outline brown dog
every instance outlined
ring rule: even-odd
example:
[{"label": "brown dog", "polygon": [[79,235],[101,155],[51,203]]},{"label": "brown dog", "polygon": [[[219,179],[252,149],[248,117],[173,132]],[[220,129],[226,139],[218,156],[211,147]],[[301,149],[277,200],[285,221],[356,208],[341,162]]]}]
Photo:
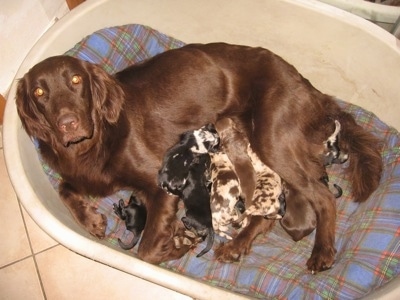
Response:
[{"label": "brown dog", "polygon": [[[315,244],[306,266],[313,271],[320,271],[332,266],[335,255],[335,198],[320,179],[325,172],[321,157],[323,140],[335,130],[328,121],[336,118],[342,125],[340,146],[350,157],[348,172],[352,182],[354,200],[364,202],[379,184],[382,166],[377,139],[359,126],[351,115],[341,110],[333,98],[318,91],[289,64],[281,58],[266,49],[216,43],[203,45],[193,44],[163,53],[145,62],[128,68],[112,76],[95,65],[65,56],[51,57],[33,67],[18,83],[16,103],[23,126],[29,135],[37,139],[42,156],[64,178],[59,190],[60,197],[79,223],[91,233],[100,238],[104,237],[106,217],[96,214],[86,195],[104,196],[123,188],[131,188],[147,207],[147,220],[138,250],[139,257],[149,262],[156,263],[181,257],[191,246],[177,249],[174,245],[175,236],[182,237],[184,229],[175,216],[178,198],[166,194],[157,184],[157,176],[165,151],[177,142],[180,134],[230,116],[245,132],[253,149],[262,161],[281,176],[290,189],[286,198],[287,212],[281,223],[289,227],[295,219],[297,226],[309,225],[301,212],[301,207],[310,206],[315,214],[316,228]],[[253,216],[249,225],[234,239],[219,249],[219,259],[232,260],[249,250],[253,237],[273,226],[268,222]],[[292,219],[285,221],[288,211]]]}]

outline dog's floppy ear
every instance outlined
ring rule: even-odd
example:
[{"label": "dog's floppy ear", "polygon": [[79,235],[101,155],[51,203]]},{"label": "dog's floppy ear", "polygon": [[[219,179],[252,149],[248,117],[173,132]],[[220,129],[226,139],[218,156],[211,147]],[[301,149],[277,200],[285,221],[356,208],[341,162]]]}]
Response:
[{"label": "dog's floppy ear", "polygon": [[38,109],[32,96],[31,92],[31,88],[28,82],[27,74],[19,80],[17,85],[16,98],[16,105],[18,114],[21,120],[23,126],[28,135],[35,138],[48,142],[51,140],[50,131],[51,133],[51,128],[49,124],[42,113]]},{"label": "dog's floppy ear", "polygon": [[123,90],[119,84],[114,77],[105,72],[100,66],[86,62],[83,62],[87,69],[90,77],[90,83],[93,101],[95,106],[103,117],[111,124],[117,122],[125,100],[125,95]]}]

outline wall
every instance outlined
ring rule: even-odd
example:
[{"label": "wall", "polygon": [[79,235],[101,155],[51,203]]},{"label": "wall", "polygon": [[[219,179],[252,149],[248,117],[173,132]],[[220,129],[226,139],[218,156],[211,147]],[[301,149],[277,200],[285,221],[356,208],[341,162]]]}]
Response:
[{"label": "wall", "polygon": [[6,95],[10,87],[16,73],[20,65],[30,49],[38,39],[46,30],[50,26],[58,19],[65,15],[69,10],[65,0],[2,0],[0,11],[0,67],[0,93]]}]

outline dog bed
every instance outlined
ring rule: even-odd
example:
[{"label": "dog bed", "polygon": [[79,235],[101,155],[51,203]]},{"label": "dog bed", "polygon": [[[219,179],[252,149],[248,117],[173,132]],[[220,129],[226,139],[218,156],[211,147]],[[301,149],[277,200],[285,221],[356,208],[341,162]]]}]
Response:
[{"label": "dog bed", "polygon": [[[205,245],[201,244],[180,259],[163,263],[159,266],[234,292],[257,298],[353,299],[362,297],[398,276],[400,272],[400,198],[400,134],[393,128],[380,121],[374,114],[359,107],[340,100],[336,100],[344,109],[354,115],[359,124],[382,139],[383,143],[382,156],[384,168],[380,186],[365,203],[359,204],[352,201],[349,181],[344,174],[347,163],[328,168],[330,182],[338,184],[343,190],[343,195],[337,199],[336,246],[337,251],[335,265],[329,270],[313,275],[308,272],[305,264],[311,253],[314,241],[315,232],[298,242],[294,242],[278,223],[271,232],[264,236],[260,236],[255,240],[250,254],[241,258],[240,262],[228,264],[215,261],[213,249],[200,258],[195,257]],[[110,73],[114,73],[132,64],[137,63],[164,51],[183,46],[182,42],[143,25],[132,24],[102,29],[86,37],[64,54],[98,64]],[[118,247],[118,237],[126,242],[132,239],[131,233],[125,230],[125,224],[113,213],[113,204],[123,199],[127,202],[131,193],[127,191],[121,191],[108,197],[91,199],[97,203],[98,212],[106,215],[108,220],[106,240],[111,247]],[[54,188],[58,188],[60,177],[41,160],[44,170]],[[125,254],[136,256],[136,247]],[[217,237],[213,248],[224,239]],[[179,216],[183,215],[183,206],[181,205]]]}]

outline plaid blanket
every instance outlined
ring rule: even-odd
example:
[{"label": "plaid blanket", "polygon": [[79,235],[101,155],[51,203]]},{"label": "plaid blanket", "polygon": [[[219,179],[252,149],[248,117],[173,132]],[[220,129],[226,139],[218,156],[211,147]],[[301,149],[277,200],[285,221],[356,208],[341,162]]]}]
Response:
[{"label": "plaid blanket", "polygon": [[[344,173],[347,164],[335,165],[328,169],[330,180],[343,188],[343,196],[337,199],[336,247],[337,251],[335,266],[329,270],[313,275],[308,272],[305,265],[313,246],[315,232],[298,242],[294,242],[278,224],[271,232],[256,239],[249,255],[244,257],[237,263],[227,264],[215,261],[212,250],[200,258],[195,257],[205,245],[200,245],[180,259],[161,264],[161,267],[207,282],[212,285],[221,287],[256,298],[323,299],[352,299],[362,297],[399,275],[400,270],[400,135],[396,130],[383,123],[373,114],[357,106],[337,100],[344,109],[354,115],[358,123],[381,138],[384,142],[382,157],[384,164],[384,170],[380,186],[371,196],[367,202],[360,204],[353,202],[350,195],[350,183]],[[127,25],[100,30],[85,38],[65,54],[101,65],[108,73],[114,73],[130,65],[146,59],[166,50],[183,46],[184,43],[141,25]],[[131,193],[127,191],[121,191],[106,198],[93,199],[97,204],[99,213],[104,213],[108,217],[107,238],[109,244],[118,247],[117,237],[126,242],[132,239],[131,233],[125,230],[125,225],[113,212],[112,206],[121,198],[127,202]],[[55,189],[59,186],[60,177],[43,162],[43,168]],[[136,247],[126,253],[135,256]],[[216,237],[216,244],[222,241],[222,238]],[[178,214],[183,215],[182,205]]]}]

